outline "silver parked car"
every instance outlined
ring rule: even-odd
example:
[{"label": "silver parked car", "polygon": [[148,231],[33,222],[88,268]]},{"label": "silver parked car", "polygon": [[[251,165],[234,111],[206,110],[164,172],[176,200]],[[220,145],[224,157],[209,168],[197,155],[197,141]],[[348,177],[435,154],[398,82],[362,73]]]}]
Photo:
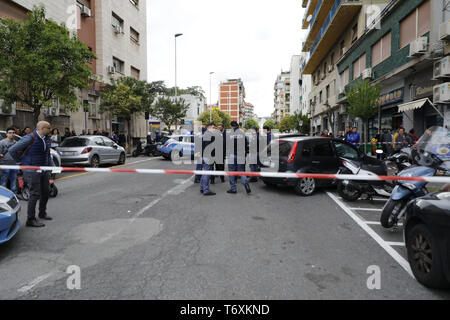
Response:
[{"label": "silver parked car", "polygon": [[[61,166],[61,158],[60,154],[56,151],[52,149],[51,148],[50,152],[53,158],[53,160],[55,164],[57,167]],[[0,139],[5,139],[6,137],[6,131],[0,131]],[[20,140],[22,137],[17,135],[16,134],[14,138],[16,142]]]},{"label": "silver parked car", "polygon": [[124,148],[118,145],[109,138],[101,136],[77,136],[65,138],[56,150],[60,153],[63,166],[72,165],[88,165],[95,168],[104,163],[124,164],[126,159],[126,152]]}]

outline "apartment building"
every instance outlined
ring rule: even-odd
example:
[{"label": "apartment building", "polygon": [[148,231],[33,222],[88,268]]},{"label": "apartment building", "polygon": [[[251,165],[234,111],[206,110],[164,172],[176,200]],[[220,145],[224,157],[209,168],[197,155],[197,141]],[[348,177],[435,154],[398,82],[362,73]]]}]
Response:
[{"label": "apartment building", "polygon": [[301,112],[301,104],[302,100],[301,91],[301,69],[300,71],[301,55],[295,55],[291,57],[290,74],[291,81],[290,90],[290,111],[292,114]]},{"label": "apartment building", "polygon": [[[126,127],[126,121],[108,114],[100,114],[99,110],[100,104],[101,83],[110,83],[110,79],[128,76],[141,80],[146,80],[147,70],[146,1],[136,0],[112,0],[108,1],[100,0],[17,0],[13,1],[5,0],[0,0],[0,17],[11,17],[25,20],[27,11],[31,10],[36,5],[45,5],[47,17],[59,23],[65,23],[71,32],[76,32],[79,38],[96,54],[98,59],[90,62],[94,75],[89,88],[78,92],[79,99],[85,107],[77,112],[67,112],[64,107],[55,101],[54,106],[42,112],[41,117],[50,121],[54,127],[60,128],[69,127],[79,133],[84,129],[119,130],[130,131],[132,137],[137,139],[146,136],[146,121],[143,115],[133,117],[130,128]],[[21,127],[32,126],[32,116],[26,107],[18,107],[17,113],[12,122]]]},{"label": "apartment building", "polygon": [[184,123],[187,124],[193,124],[204,111],[208,110],[206,98],[203,96],[199,96],[188,94],[183,94],[176,97],[178,98],[172,97],[168,97],[173,101],[177,99],[182,98],[189,107],[189,108],[184,119]]},{"label": "apartment building", "polygon": [[280,71],[282,72],[278,75],[274,85],[274,112],[271,117],[277,122],[278,122],[284,117],[291,114],[290,104],[291,84],[291,76],[289,71]]},{"label": "apartment building", "polygon": [[309,53],[302,53],[300,56],[300,96],[301,110],[300,110],[303,115],[309,115],[310,113],[309,94],[311,90],[312,86],[312,84],[311,75],[305,74],[304,75],[303,71],[309,58]]},{"label": "apartment building", "polygon": [[226,81],[220,83],[219,88],[219,107],[220,111],[224,112],[230,115],[231,119],[240,123],[244,120],[245,87],[241,79],[230,79]]},{"label": "apartment building", "polygon": [[[357,79],[364,78],[370,79],[373,84],[379,84],[381,89],[380,107],[376,116],[369,120],[370,135],[373,136],[379,128],[389,128],[395,130],[402,126],[407,130],[414,128],[419,137],[427,128],[436,125],[450,125],[449,92],[450,86],[448,82],[450,78],[449,62],[450,46],[450,13],[444,6],[443,1],[422,0],[411,0],[409,1],[391,1],[378,18],[378,28],[366,31],[363,37],[359,39],[352,45],[338,64],[338,71],[345,79],[341,92],[348,90],[350,84]],[[358,59],[365,69],[362,74],[357,63]],[[339,101],[345,105],[345,96],[341,95]]]},{"label": "apartment building", "polygon": [[[309,58],[303,68],[303,75],[311,75],[312,87],[308,98],[309,102],[312,132],[318,134],[325,129],[335,133],[346,125],[355,123],[355,119],[350,118],[345,108],[339,103],[338,98],[340,88],[339,75],[337,69],[337,64],[351,46],[365,33],[366,27],[373,18],[374,7],[380,12],[384,9],[388,2],[377,1],[370,3],[363,1],[336,0],[334,1],[310,0],[306,9],[302,25],[303,29],[309,29],[302,51],[309,54]],[[359,64],[364,64],[362,57],[355,72],[360,72]],[[343,74],[344,82],[349,71]]]},{"label": "apartment building", "polygon": [[244,109],[243,120],[245,125],[245,121],[252,119],[256,118],[255,117],[254,109],[254,105],[250,103],[246,102],[244,102]]}]

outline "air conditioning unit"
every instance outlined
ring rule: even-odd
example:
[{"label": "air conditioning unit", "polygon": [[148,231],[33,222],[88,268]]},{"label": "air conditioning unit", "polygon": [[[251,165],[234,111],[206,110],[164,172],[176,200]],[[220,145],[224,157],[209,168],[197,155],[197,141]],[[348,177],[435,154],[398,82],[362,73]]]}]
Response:
[{"label": "air conditioning unit", "polygon": [[81,10],[81,15],[84,17],[91,17],[91,9],[86,6],[83,6]]},{"label": "air conditioning unit", "polygon": [[439,36],[440,40],[450,40],[450,21],[448,21],[441,24],[440,23]]},{"label": "air conditioning unit", "polygon": [[364,69],[362,73],[362,78],[365,79],[371,79],[373,78],[372,69],[373,68],[366,68],[368,69]]},{"label": "air conditioning unit", "polygon": [[115,67],[113,66],[108,66],[108,73],[113,74],[115,73]]},{"label": "air conditioning unit", "polygon": [[428,38],[426,37],[419,37],[410,44],[410,56],[420,56],[426,53],[428,49]]},{"label": "air conditioning unit", "polygon": [[114,28],[114,32],[117,34],[119,34],[123,33],[123,30],[121,26],[119,25],[115,25]]},{"label": "air conditioning unit", "polygon": [[433,75],[433,79],[438,79],[448,77],[450,77],[450,57],[447,56],[440,60],[435,62],[434,65]]},{"label": "air conditioning unit", "polygon": [[58,117],[59,115],[59,107],[48,107],[45,113],[47,115],[45,116],[54,117]]},{"label": "air conditioning unit", "polygon": [[3,99],[0,99],[0,114],[3,115],[12,116],[16,115],[16,103],[11,104],[7,105]]},{"label": "air conditioning unit", "polygon": [[450,101],[450,82],[448,82],[433,87],[433,102],[436,103],[445,103]]}]

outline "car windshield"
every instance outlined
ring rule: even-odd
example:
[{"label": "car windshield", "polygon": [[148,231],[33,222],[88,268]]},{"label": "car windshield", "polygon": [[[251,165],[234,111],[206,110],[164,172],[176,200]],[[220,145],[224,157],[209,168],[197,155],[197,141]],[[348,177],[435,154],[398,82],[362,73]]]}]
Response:
[{"label": "car windshield", "polygon": [[89,139],[76,137],[72,137],[74,138],[67,138],[61,143],[60,147],[84,147],[89,145]]}]

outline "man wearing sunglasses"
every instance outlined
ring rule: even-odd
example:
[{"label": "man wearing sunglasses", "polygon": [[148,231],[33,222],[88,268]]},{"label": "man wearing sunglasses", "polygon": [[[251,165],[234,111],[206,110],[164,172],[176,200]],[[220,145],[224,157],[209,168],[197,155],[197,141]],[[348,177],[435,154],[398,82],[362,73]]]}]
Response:
[{"label": "man wearing sunglasses", "polygon": [[[8,187],[8,181],[9,183],[9,189],[15,194],[17,190],[16,186],[17,174],[18,170],[7,169],[1,174],[0,183],[2,187]],[[14,138],[15,134],[15,128],[11,127],[6,130],[6,138],[0,141],[0,158],[3,158],[7,154],[10,147],[16,143]]]}]

